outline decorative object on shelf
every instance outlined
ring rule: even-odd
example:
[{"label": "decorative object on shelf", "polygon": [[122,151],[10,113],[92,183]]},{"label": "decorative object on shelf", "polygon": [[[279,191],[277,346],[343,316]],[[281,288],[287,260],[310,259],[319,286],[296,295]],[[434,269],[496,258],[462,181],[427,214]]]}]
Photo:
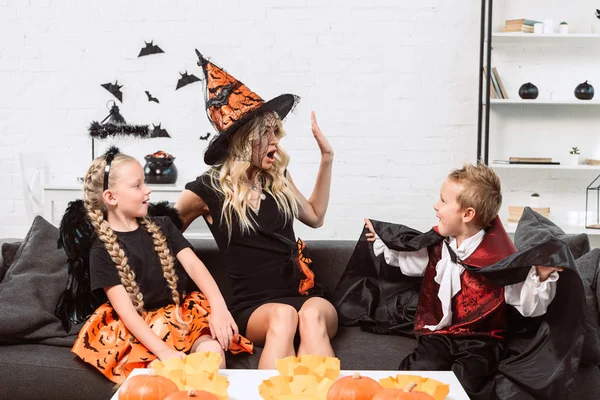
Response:
[{"label": "decorative object on shelf", "polygon": [[519,96],[523,99],[535,99],[539,96],[539,91],[537,87],[533,84],[529,82],[522,85],[519,90]]},{"label": "decorative object on shelf", "polygon": [[159,102],[158,98],[154,97],[147,91],[145,91],[146,94],[149,102],[154,102],[159,103]]},{"label": "decorative object on shelf", "polygon": [[138,59],[140,57],[149,55],[154,54],[164,53],[164,51],[158,46],[153,44],[153,41],[149,42],[149,43],[144,41],[145,43],[145,47],[143,47],[138,55]]},{"label": "decorative object on shelf", "polygon": [[559,24],[559,33],[562,34],[568,34],[569,26],[567,22],[563,21]]},{"label": "decorative object on shelf", "polygon": [[175,157],[161,150],[151,154],[145,156],[146,163],[144,167],[144,172],[146,180],[146,183],[153,184],[173,184],[176,182],[178,175],[177,169],[174,163]]},{"label": "decorative object on shelf", "polygon": [[589,165],[599,166],[600,164],[600,160],[594,159],[585,159],[584,162],[584,164]]},{"label": "decorative object on shelf", "polygon": [[530,197],[530,202],[529,206],[533,209],[534,208],[539,208],[540,206],[540,195],[537,193],[533,193]]},{"label": "decorative object on shelf", "polygon": [[[508,223],[518,223],[524,211],[525,206],[508,206],[509,212]],[[533,210],[547,218],[549,218],[550,212],[550,207],[531,207]]]},{"label": "decorative object on shelf", "polygon": [[585,82],[579,84],[575,89],[574,94],[577,99],[584,100],[591,100],[594,96],[594,89],[592,85],[588,83],[587,79]]},{"label": "decorative object on shelf", "polygon": [[597,182],[600,177],[600,174],[586,187],[586,199],[585,222],[585,227],[592,229],[600,229],[600,186]]},{"label": "decorative object on shelf", "polygon": [[107,104],[111,102],[113,103],[108,116],[99,123],[93,120],[88,129],[90,135],[92,139],[92,159],[95,159],[95,139],[104,139],[110,136],[132,136],[141,138],[145,138],[149,136],[148,125],[128,125],[123,117],[120,113],[119,109],[115,102],[111,100]]},{"label": "decorative object on shelf", "polygon": [[572,147],[572,148],[569,152],[570,156],[571,154],[570,161],[571,165],[579,165],[580,157],[580,149],[579,151],[578,147]]},{"label": "decorative object on shelf", "polygon": [[118,80],[116,80],[114,84],[110,83],[101,84],[102,88],[103,87],[119,100],[122,104],[122,98],[123,94],[120,89],[124,86],[122,85],[118,85]]},{"label": "decorative object on shelf", "polygon": [[176,90],[180,89],[180,88],[192,83],[196,82],[201,80],[199,78],[192,74],[188,74],[187,71],[186,72],[182,74],[180,73],[181,76],[177,83]]},{"label": "decorative object on shelf", "polygon": [[552,19],[548,19],[548,18],[544,20],[543,24],[543,28],[544,34],[550,34],[554,33],[554,22]]}]

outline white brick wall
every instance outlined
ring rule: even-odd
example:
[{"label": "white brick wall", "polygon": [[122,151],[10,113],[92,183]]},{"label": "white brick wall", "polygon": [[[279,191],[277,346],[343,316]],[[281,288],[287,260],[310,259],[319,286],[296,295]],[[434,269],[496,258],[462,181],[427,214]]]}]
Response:
[{"label": "white brick wall", "polygon": [[[440,183],[451,168],[475,160],[476,142],[479,30],[479,4],[467,1],[424,0],[419,2],[325,0],[257,1],[148,1],[0,0],[0,203],[0,237],[25,235],[28,227],[19,175],[18,152],[45,152],[49,184],[76,184],[76,176],[82,176],[90,163],[91,149],[86,129],[92,120],[102,120],[108,113],[105,104],[113,97],[99,85],[118,79],[124,93],[124,103],[118,106],[129,123],[159,123],[170,132],[172,139],[116,140],[121,149],[143,161],[143,155],[162,149],[176,155],[181,184],[206,170],[201,158],[206,144],[197,137],[213,131],[205,115],[202,82],[174,91],[180,71],[201,75],[193,49],[197,48],[266,99],[287,91],[301,95],[302,101],[285,123],[288,135],[281,143],[292,156],[291,170],[301,191],[309,197],[318,167],[319,152],[310,132],[310,110],[315,110],[321,126],[336,151],[330,207],[323,228],[314,230],[296,224],[297,235],[306,238],[355,239],[361,230],[363,217],[400,221],[424,230],[436,222],[432,209]],[[152,39],[166,54],[136,58],[140,48]],[[160,99],[160,105],[146,101],[145,89]],[[113,141],[97,144],[97,154]]]}]

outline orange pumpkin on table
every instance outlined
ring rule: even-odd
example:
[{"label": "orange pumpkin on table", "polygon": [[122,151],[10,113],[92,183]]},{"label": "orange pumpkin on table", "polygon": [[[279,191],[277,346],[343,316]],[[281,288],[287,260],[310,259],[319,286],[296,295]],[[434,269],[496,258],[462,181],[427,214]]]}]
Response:
[{"label": "orange pumpkin on table", "polygon": [[162,400],[167,396],[174,392],[178,392],[178,387],[174,382],[167,378],[152,373],[149,375],[138,375],[128,378],[122,385],[119,390],[118,400]]},{"label": "orange pumpkin on table", "polygon": [[209,392],[204,391],[200,390],[190,389],[187,391],[181,391],[173,392],[163,400],[183,400],[187,399],[208,400],[219,400],[217,396]]},{"label": "orange pumpkin on table", "polygon": [[380,383],[368,377],[363,377],[357,372],[352,376],[348,376],[338,379],[330,388],[327,394],[327,400],[371,400],[375,394],[383,390],[383,388]]},{"label": "orange pumpkin on table", "polygon": [[415,383],[413,383],[405,389],[401,389],[391,388],[384,389],[376,394],[371,400],[435,400],[435,398],[424,392],[416,391],[412,390],[418,385]]}]

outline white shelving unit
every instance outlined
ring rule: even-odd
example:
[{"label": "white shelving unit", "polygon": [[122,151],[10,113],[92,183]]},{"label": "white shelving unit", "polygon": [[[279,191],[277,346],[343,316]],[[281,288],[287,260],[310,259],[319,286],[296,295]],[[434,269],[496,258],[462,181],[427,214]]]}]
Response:
[{"label": "white shelving unit", "polygon": [[583,107],[596,106],[600,106],[600,100],[595,99],[589,100],[537,100],[539,99],[531,100],[525,100],[520,98],[518,99],[491,99],[490,104],[492,106],[553,106],[574,106]]},{"label": "white shelving unit", "polygon": [[535,40],[558,39],[572,40],[575,39],[600,39],[600,34],[592,33],[575,33],[561,34],[557,33],[547,34],[523,33],[515,33],[497,32],[493,32],[492,35],[494,42],[510,41],[517,40],[521,41],[524,40]]},{"label": "white shelving unit", "polygon": [[[582,151],[581,159],[600,159],[600,107],[600,39],[600,22],[593,18],[594,8],[577,0],[572,0],[572,4],[561,5],[551,12],[540,8],[541,2],[532,3],[515,0],[506,0],[501,3],[495,2],[491,23],[492,33],[486,42],[491,51],[491,67],[495,67],[508,94],[508,99],[489,99],[489,140],[484,144],[489,164],[501,178],[504,197],[501,216],[508,232],[514,234],[517,224],[507,222],[508,206],[528,206],[533,192],[540,194],[540,207],[550,207],[550,218],[568,234],[587,233],[596,244],[600,244],[600,229],[585,229],[586,187],[600,172],[600,165],[570,165],[569,150],[576,146]],[[560,21],[567,20],[572,33],[560,34],[507,33],[501,31],[506,20],[524,17],[537,20],[554,19],[556,31]],[[593,100],[580,100],[574,97],[575,86],[587,80],[596,90]],[[511,157],[545,157],[561,164],[510,164],[506,161]],[[539,90],[539,98],[532,100],[521,99],[518,94],[520,86],[528,82],[533,83]]]},{"label": "white shelving unit", "polygon": [[596,170],[600,171],[600,165],[568,165],[530,164],[512,164],[496,162],[491,161],[490,166],[495,169],[523,169],[558,170]]}]

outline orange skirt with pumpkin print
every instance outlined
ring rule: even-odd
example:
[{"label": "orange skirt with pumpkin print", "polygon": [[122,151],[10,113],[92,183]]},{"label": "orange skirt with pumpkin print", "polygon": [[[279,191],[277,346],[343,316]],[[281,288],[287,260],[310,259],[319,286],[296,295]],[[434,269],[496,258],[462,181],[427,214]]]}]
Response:
[{"label": "orange skirt with pumpkin print", "polygon": [[[92,365],[109,379],[118,384],[123,382],[133,369],[147,367],[150,362],[156,359],[155,355],[136,339],[132,335],[120,320],[118,315],[109,303],[105,303],[94,312],[82,328],[71,351],[76,354],[84,361]],[[175,318],[175,305],[169,305],[154,311],[145,312],[142,316],[150,328],[166,343],[177,351],[188,352],[196,340],[201,336],[210,334],[208,317],[210,312],[210,305],[204,295],[199,292],[191,292],[185,299],[180,308],[184,322],[189,322],[189,329],[185,332],[181,331]],[[236,335],[229,350],[233,355],[243,352],[253,353],[253,343],[240,335]]]}]

